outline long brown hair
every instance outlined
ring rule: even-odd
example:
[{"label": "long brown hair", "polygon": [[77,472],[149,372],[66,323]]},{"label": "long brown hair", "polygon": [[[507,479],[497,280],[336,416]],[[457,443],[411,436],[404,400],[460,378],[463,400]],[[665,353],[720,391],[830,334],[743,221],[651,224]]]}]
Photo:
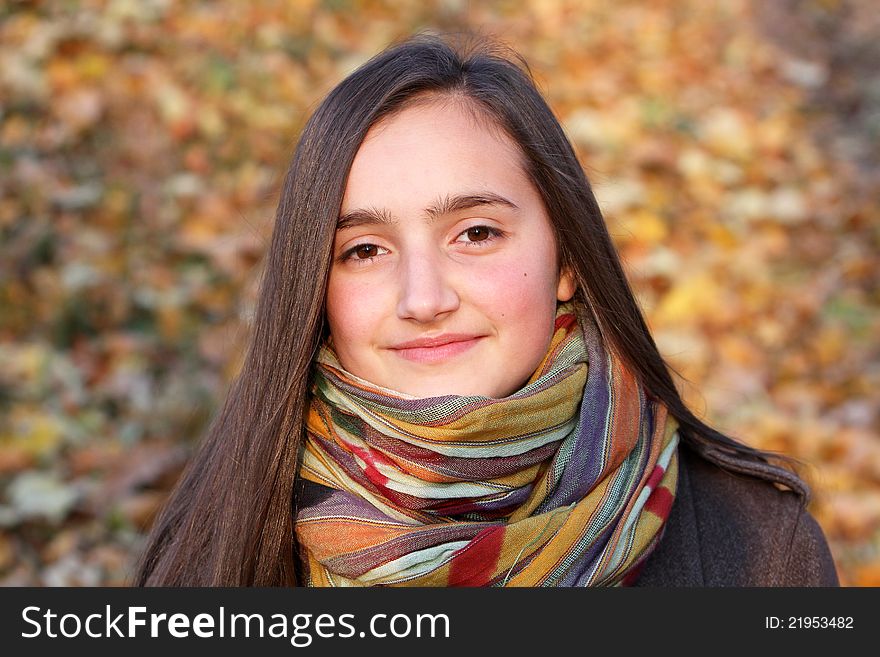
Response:
[{"label": "long brown hair", "polygon": [[792,472],[769,463],[766,454],[739,443],[707,426],[685,406],[640,312],[586,176],[558,121],[536,88],[524,63],[490,45],[454,46],[438,37],[420,35],[383,51],[336,86],[317,109],[305,127],[284,180],[263,275],[250,340],[241,371],[199,449],[155,523],[134,580],[137,585],[295,585],[298,581],[293,528],[296,478],[312,359],[324,331],[324,299],[338,214],[352,161],[369,128],[425,94],[458,95],[488,116],[520,146],[530,178],[540,192],[554,227],[562,263],[577,274],[579,310],[594,316],[607,347],[616,351],[638,376],[649,395],[663,403],[678,421],[683,442],[722,466],[785,484],[806,498],[807,488]]}]

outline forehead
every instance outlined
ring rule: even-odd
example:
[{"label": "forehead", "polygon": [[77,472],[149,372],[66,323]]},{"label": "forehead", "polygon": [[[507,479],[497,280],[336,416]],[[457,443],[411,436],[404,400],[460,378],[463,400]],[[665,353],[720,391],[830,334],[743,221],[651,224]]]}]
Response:
[{"label": "forehead", "polygon": [[403,106],[379,120],[372,126],[370,133],[377,133],[396,118],[408,113],[408,119],[421,115],[431,120],[439,116],[466,120],[473,129],[488,132],[516,147],[503,125],[494,115],[488,107],[464,94],[453,92],[448,93],[432,92],[427,92],[413,96],[407,100]]},{"label": "forehead", "polygon": [[414,104],[382,120],[371,128],[358,151],[350,171],[343,204],[343,211],[354,204],[379,204],[441,194],[458,192],[462,188],[510,193],[528,191],[536,193],[524,170],[521,150],[499,125],[483,111],[474,108],[470,101],[445,98]]}]

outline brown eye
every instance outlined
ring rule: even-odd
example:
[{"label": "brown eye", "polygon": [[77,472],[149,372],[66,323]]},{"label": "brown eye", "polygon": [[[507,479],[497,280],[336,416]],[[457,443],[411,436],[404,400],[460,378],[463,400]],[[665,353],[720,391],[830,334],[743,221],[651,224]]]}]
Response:
[{"label": "brown eye", "polygon": [[470,241],[475,242],[486,240],[490,236],[489,229],[484,226],[475,226],[467,230],[467,236]]},{"label": "brown eye", "polygon": [[358,246],[355,250],[355,255],[360,259],[368,259],[374,257],[378,254],[378,248],[376,245],[368,244]]}]

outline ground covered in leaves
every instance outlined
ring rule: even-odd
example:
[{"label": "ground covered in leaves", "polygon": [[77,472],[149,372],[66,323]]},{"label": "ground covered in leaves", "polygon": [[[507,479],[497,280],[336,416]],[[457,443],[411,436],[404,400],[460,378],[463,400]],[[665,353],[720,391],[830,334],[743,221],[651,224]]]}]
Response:
[{"label": "ground covered in leaves", "polygon": [[475,29],[495,35],[523,53],[581,156],[662,352],[685,379],[683,389],[692,406],[716,426],[758,447],[782,451],[810,463],[814,511],[829,539],[843,584],[880,586],[880,292],[878,286],[880,240],[880,18],[871,0],[721,0],[506,2],[340,0],[221,2],[82,0],[75,2],[16,2],[0,7],[0,585],[124,585],[148,526],[235,373],[280,182],[299,129],[318,100],[349,71],[394,39],[420,29]]}]

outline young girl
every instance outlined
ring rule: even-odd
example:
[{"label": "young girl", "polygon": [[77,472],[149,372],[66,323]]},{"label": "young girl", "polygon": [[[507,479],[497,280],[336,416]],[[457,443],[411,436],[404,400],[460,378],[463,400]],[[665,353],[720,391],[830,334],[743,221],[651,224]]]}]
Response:
[{"label": "young girl", "polygon": [[320,105],[304,130],[283,186],[246,360],[205,440],[155,525],[136,580],[141,585],[408,585],[413,586],[836,585],[836,572],[821,529],[805,510],[806,485],[762,454],[709,428],[685,407],[639,311],[587,180],[558,122],[522,68],[487,49],[461,53],[437,37],[418,37],[384,51],[341,82]]}]

